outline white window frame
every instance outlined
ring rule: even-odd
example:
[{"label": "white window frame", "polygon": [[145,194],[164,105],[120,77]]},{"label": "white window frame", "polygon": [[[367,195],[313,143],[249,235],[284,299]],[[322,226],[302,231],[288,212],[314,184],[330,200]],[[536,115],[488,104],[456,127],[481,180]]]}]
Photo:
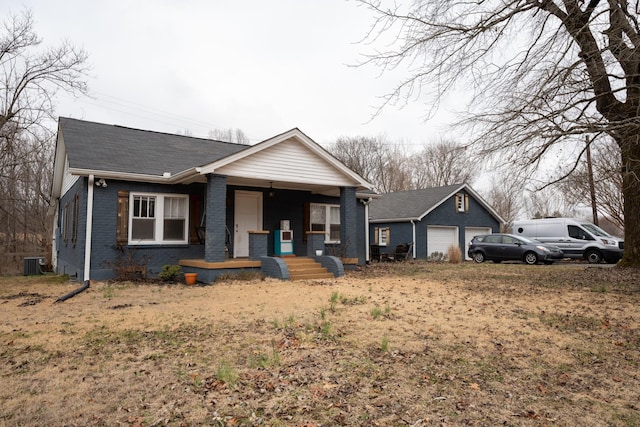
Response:
[{"label": "white window frame", "polygon": [[[187,194],[167,193],[159,193],[131,192],[129,196],[128,223],[128,245],[156,245],[179,244],[188,244],[189,234],[189,197]],[[137,197],[155,197],[155,210],[154,239],[132,239],[134,213],[134,199]],[[164,231],[164,221],[165,217],[164,213],[165,198],[174,198],[184,200],[185,208],[184,227],[183,234],[185,239],[179,240],[165,240],[163,235]]]},{"label": "white window frame", "polygon": [[459,213],[468,213],[468,195],[464,193],[457,193],[455,197],[456,207],[456,212]]},{"label": "white window frame", "polygon": [[[340,213],[340,204],[310,203],[310,210],[314,210],[312,208],[320,206],[326,208],[325,215],[325,222],[324,227],[325,237],[324,244],[339,244],[341,243],[340,239],[335,240],[331,240],[330,236],[331,216],[331,208],[337,208]],[[311,231],[313,223],[311,219],[311,213],[310,211],[309,226]],[[342,224],[338,223],[341,230]]]},{"label": "white window frame", "polygon": [[388,246],[389,242],[389,233],[390,227],[379,227],[381,228],[377,228],[378,235],[376,240],[377,240],[378,247],[379,246],[384,247]]}]

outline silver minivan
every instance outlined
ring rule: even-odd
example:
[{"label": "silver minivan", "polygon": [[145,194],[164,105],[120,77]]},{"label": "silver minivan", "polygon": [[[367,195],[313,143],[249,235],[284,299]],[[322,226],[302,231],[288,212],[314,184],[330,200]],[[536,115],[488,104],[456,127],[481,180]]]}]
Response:
[{"label": "silver minivan", "polygon": [[610,235],[602,229],[591,223],[570,218],[543,218],[545,219],[523,220],[515,221],[513,225],[513,234],[532,238],[544,243],[558,246],[564,253],[566,257],[572,258],[585,259],[590,263],[599,263],[603,261],[610,263],[616,263],[622,258],[624,246],[624,240]]}]

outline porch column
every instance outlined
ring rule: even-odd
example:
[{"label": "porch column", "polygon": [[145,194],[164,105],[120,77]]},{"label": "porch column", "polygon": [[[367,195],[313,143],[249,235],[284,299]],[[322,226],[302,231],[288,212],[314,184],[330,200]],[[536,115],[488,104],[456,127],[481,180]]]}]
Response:
[{"label": "porch column", "polygon": [[356,187],[340,187],[340,233],[342,252],[346,258],[357,258],[357,208]]},{"label": "porch column", "polygon": [[324,244],[325,236],[325,231],[306,231],[307,241],[307,256],[312,258],[316,256],[316,251],[320,250],[322,255],[327,255],[325,252],[325,242]]},{"label": "porch column", "polygon": [[259,260],[263,257],[268,256],[268,237],[269,231],[257,230],[248,230],[249,236],[249,260]]},{"label": "porch column", "polygon": [[205,262],[220,262],[225,261],[226,211],[226,200],[227,178],[224,176],[209,174],[207,178],[206,216],[205,227]]}]

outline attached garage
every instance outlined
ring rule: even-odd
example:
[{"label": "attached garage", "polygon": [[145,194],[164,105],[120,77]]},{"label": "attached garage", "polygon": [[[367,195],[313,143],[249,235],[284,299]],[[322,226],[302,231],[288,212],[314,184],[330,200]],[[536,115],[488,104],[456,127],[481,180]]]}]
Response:
[{"label": "attached garage", "polygon": [[458,227],[442,226],[427,226],[427,256],[430,257],[435,252],[439,252],[446,254],[450,246],[459,246],[458,239]]},{"label": "attached garage", "polygon": [[465,227],[465,242],[464,255],[466,260],[470,260],[467,254],[469,245],[469,243],[474,236],[484,234],[491,234],[493,230],[489,227]]}]

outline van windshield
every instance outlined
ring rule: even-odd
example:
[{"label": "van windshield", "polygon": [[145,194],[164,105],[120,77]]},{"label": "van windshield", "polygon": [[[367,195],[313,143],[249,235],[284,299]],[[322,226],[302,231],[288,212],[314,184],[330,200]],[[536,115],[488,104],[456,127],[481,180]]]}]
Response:
[{"label": "van windshield", "polygon": [[593,224],[589,223],[585,223],[581,224],[581,226],[594,235],[600,237],[611,237],[610,235],[600,228]]}]

